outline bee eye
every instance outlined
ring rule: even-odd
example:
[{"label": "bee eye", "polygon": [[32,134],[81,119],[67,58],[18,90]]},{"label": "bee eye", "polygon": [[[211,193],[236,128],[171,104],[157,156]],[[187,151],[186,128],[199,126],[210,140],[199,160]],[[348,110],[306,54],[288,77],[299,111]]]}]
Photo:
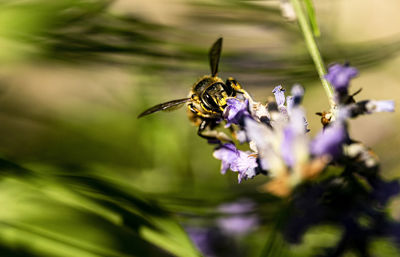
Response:
[{"label": "bee eye", "polygon": [[219,106],[218,105],[214,100],[209,94],[210,93],[206,92],[203,95],[203,100],[206,105],[211,109],[219,109]]}]

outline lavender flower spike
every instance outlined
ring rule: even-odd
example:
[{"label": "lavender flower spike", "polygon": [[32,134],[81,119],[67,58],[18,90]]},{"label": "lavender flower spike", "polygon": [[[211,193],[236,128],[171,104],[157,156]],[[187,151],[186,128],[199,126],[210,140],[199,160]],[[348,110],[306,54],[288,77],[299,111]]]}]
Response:
[{"label": "lavender flower spike", "polygon": [[341,92],[346,91],[348,88],[350,80],[354,77],[358,75],[358,71],[356,68],[346,65],[336,64],[330,67],[329,68],[328,73],[325,77],[325,79],[329,81],[332,85],[336,91]]}]

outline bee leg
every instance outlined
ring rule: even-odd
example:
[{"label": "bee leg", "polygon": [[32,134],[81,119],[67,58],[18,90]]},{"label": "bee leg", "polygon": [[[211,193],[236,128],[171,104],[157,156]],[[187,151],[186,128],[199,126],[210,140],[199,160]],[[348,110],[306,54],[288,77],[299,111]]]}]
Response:
[{"label": "bee leg", "polygon": [[213,127],[215,127],[215,122],[211,120],[203,120],[199,126],[197,134],[201,137],[208,140],[210,142],[216,143],[222,141],[232,142],[232,141],[225,133],[210,129],[208,128]]},{"label": "bee leg", "polygon": [[201,137],[208,140],[209,141],[219,141],[217,140],[219,139],[214,136],[209,135],[205,135],[204,132],[206,132],[206,129],[211,125],[211,121],[207,120],[203,120],[200,124],[198,128],[197,134]]}]

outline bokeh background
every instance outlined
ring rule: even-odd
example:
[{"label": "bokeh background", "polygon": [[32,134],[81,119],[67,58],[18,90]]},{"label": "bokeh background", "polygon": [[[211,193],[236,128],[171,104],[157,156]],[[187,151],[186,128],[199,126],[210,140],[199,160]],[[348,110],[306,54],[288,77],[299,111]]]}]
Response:
[{"label": "bokeh background", "polygon": [[[301,244],[287,245],[276,230],[282,201],[259,191],[257,187],[267,180],[262,175],[238,185],[236,173],[220,174],[220,162],[212,157],[213,148],[196,135],[196,130],[187,119],[185,108],[169,113],[159,113],[140,119],[135,118],[144,109],[161,102],[185,97],[196,80],[209,72],[207,54],[210,46],[219,36],[224,38],[219,75],[223,78],[234,76],[257,101],[266,102],[274,86],[281,84],[288,89],[296,82],[307,88],[304,101],[312,135],[320,131],[319,117],[313,113],[328,109],[328,104],[297,24],[283,18],[278,1],[198,0],[118,0],[114,1],[94,0],[26,0],[0,0],[0,256],[195,256],[199,254],[184,231],[191,227],[213,228],[221,214],[217,206],[237,201],[253,201],[252,215],[257,215],[259,222],[249,234],[232,237],[226,246],[217,238],[221,249],[217,256],[312,256],[338,240],[341,229],[326,225],[307,232]],[[400,15],[400,2],[396,0],[314,0],[321,35],[318,41],[325,63],[348,62],[360,70],[360,76],[352,82],[352,90],[363,89],[356,99],[393,99],[398,103],[400,99]],[[351,136],[371,147],[380,156],[383,176],[390,180],[400,175],[399,134],[400,113],[396,112],[363,117],[351,122]],[[388,240],[377,240],[375,249],[382,256],[395,256],[399,254]],[[400,220],[400,198],[391,203],[391,216]],[[350,252],[345,256],[357,256]]]}]

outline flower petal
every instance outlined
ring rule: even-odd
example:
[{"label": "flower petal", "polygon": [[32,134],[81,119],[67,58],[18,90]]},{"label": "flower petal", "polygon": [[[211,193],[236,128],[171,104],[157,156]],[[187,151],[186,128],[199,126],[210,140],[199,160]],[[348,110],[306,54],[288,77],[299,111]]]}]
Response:
[{"label": "flower petal", "polygon": [[234,144],[230,143],[228,143],[223,145],[219,148],[215,150],[213,154],[214,158],[218,159],[222,161],[221,168],[221,173],[225,175],[226,172],[230,167],[233,162],[238,158],[239,154]]},{"label": "flower petal", "polygon": [[251,119],[245,119],[245,127],[247,134],[248,139],[252,141],[256,146],[261,165],[263,169],[268,168],[272,176],[277,176],[286,170],[285,164],[284,163],[280,156],[280,153],[277,153],[276,149],[280,147],[279,139],[271,128],[261,123],[259,123]]},{"label": "flower petal", "polygon": [[278,105],[278,107],[284,106],[285,102],[285,92],[286,90],[280,85],[278,86],[277,86],[271,91],[274,93],[277,105]]},{"label": "flower petal", "polygon": [[329,155],[334,158],[338,156],[342,151],[342,145],[346,139],[347,133],[343,122],[335,122],[325,129],[318,134],[311,143],[311,151],[313,155],[320,156]]},{"label": "flower petal", "polygon": [[244,235],[250,232],[256,228],[258,227],[259,221],[256,215],[234,215],[232,216],[224,217],[217,220],[217,224],[221,229],[222,230],[228,234],[232,235]]},{"label": "flower petal", "polygon": [[344,91],[348,89],[349,83],[351,79],[358,75],[358,71],[356,68],[346,65],[336,64],[330,67],[329,68],[328,73],[325,77],[332,85],[335,89],[337,91]]},{"label": "flower petal", "polygon": [[395,108],[395,104],[393,100],[383,100],[379,101],[371,100],[366,105],[367,113],[384,112],[394,112]]},{"label": "flower petal", "polygon": [[248,111],[248,105],[249,103],[247,99],[243,101],[240,100],[236,98],[229,98],[227,101],[227,106],[224,111],[223,116],[227,122],[227,127],[231,124],[239,124],[244,121],[243,120],[245,116],[250,116],[249,112]]},{"label": "flower petal", "polygon": [[295,136],[296,136],[293,130],[290,126],[286,126],[288,127],[284,128],[283,135],[283,139],[281,145],[281,154],[283,159],[288,166],[291,167],[295,164],[295,157],[293,151],[293,146],[295,142]]},{"label": "flower petal", "polygon": [[243,179],[247,179],[252,178],[257,174],[255,170],[258,166],[257,162],[255,157],[248,154],[244,152],[239,150],[238,153],[239,153],[238,158],[235,159],[232,163],[230,167],[232,171],[236,171],[239,173],[238,176],[238,182],[240,183]]}]

